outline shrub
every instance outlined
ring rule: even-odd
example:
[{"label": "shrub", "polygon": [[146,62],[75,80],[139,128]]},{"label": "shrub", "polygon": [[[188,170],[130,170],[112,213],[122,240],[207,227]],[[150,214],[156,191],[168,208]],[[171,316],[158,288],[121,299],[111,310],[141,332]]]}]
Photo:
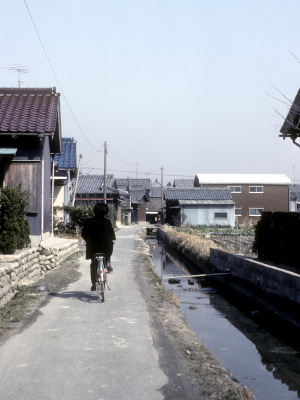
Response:
[{"label": "shrub", "polygon": [[21,185],[17,186],[19,187],[13,188],[9,186],[1,190],[0,211],[0,252],[4,254],[12,254],[17,250],[26,247],[30,244],[29,231],[29,225],[26,219],[25,207],[28,205],[26,192],[21,190]]},{"label": "shrub", "polygon": [[278,263],[283,263],[298,266],[299,262],[298,247],[298,238],[300,230],[300,213],[292,212],[287,213],[283,212],[264,212],[260,220],[257,224],[255,231],[255,239],[253,245],[253,249],[261,258]]},{"label": "shrub", "polygon": [[[54,211],[57,216],[60,212],[63,218],[55,218],[55,227],[60,233],[65,232],[69,230],[71,233],[76,234],[79,228],[79,231],[86,221],[90,218],[94,217],[93,209],[94,205],[90,205],[86,206],[74,206],[54,207]],[[114,228],[115,227],[117,218],[117,213],[113,205],[109,205],[109,210],[108,217],[111,221]]]}]

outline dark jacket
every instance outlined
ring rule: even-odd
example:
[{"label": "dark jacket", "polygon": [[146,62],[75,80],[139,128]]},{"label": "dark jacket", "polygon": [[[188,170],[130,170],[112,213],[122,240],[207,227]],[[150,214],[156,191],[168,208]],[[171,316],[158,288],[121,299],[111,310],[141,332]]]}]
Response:
[{"label": "dark jacket", "polygon": [[86,243],[86,259],[91,259],[95,253],[106,253],[106,259],[109,260],[111,256],[113,249],[113,242],[116,238],[115,233],[110,220],[104,217],[94,217],[87,220],[83,227],[82,232],[82,236]]}]

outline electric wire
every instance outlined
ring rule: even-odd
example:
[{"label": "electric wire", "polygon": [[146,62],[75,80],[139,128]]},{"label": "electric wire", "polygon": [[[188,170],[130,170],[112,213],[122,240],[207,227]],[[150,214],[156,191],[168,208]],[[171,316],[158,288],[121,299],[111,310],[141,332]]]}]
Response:
[{"label": "electric wire", "polygon": [[42,40],[35,23],[29,8],[27,4],[26,0],[24,0],[24,2],[31,20],[38,38],[50,67],[62,95],[71,114],[79,130],[83,136],[89,144],[95,151],[99,152],[101,150],[99,150],[89,141],[87,137],[84,133],[78,122],[64,93],[64,92],[55,72],[54,68],[48,55]]},{"label": "electric wire", "polygon": [[[25,5],[38,38],[50,67],[61,93],[72,116],[79,130],[85,139],[88,143],[96,152],[93,156],[90,157],[88,161],[87,161],[82,165],[86,165],[97,153],[102,152],[102,150],[97,148],[90,142],[80,126],[78,121],[65,95],[61,85],[55,72],[54,68],[44,45],[41,37],[35,23],[30,10],[26,1],[27,0],[23,0]],[[110,170],[116,172],[137,173],[142,174],[147,176],[150,175],[155,175],[155,171],[159,172],[159,169],[154,170],[149,172],[146,172],[136,169],[133,171],[124,171]],[[135,168],[131,164],[122,159],[109,145],[108,147],[112,154],[120,161],[125,165],[130,168]],[[164,176],[174,176],[174,174],[168,174],[164,173]],[[103,170],[99,168],[96,168],[82,167],[85,168]],[[186,178],[189,176],[181,175],[177,175],[175,176],[186,177]]]}]

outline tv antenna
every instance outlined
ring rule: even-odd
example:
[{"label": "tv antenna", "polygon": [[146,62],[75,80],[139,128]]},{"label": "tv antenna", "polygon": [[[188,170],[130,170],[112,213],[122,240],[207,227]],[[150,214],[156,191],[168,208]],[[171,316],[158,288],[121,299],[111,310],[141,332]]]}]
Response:
[{"label": "tv antenna", "polygon": [[29,70],[24,66],[18,65],[14,65],[12,66],[6,67],[0,69],[8,69],[10,71],[19,73],[18,74],[18,85],[19,89],[22,83],[23,83],[20,79],[21,73],[25,73],[23,74],[29,73]]}]

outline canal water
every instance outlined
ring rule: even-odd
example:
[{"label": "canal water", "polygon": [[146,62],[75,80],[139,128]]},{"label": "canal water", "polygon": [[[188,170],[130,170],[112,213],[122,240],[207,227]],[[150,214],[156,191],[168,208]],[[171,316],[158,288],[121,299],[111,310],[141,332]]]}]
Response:
[{"label": "canal water", "polygon": [[189,324],[196,333],[203,344],[212,351],[221,364],[235,376],[241,384],[250,388],[258,400],[293,400],[300,399],[300,354],[299,349],[277,338],[260,325],[252,318],[258,311],[254,309],[243,312],[227,301],[226,293],[220,291],[217,286],[206,278],[176,278],[180,276],[199,274],[199,269],[195,270],[192,265],[155,238],[148,238],[147,243],[153,256],[153,262],[159,276],[171,278],[163,280],[166,287],[174,292],[180,300],[180,307],[185,314]]}]

